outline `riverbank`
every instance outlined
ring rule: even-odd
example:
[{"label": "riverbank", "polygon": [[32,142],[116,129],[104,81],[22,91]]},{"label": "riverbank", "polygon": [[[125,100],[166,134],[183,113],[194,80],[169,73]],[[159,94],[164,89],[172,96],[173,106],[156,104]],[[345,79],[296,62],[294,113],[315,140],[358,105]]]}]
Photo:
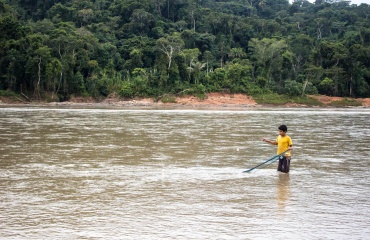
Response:
[{"label": "riverbank", "polygon": [[292,101],[281,104],[272,104],[268,102],[262,102],[258,101],[252,97],[244,94],[212,93],[208,93],[203,100],[194,96],[174,97],[169,101],[157,101],[152,98],[145,98],[125,100],[118,97],[109,97],[101,101],[97,101],[92,98],[74,97],[68,101],[62,102],[29,101],[24,100],[18,97],[8,97],[0,96],[0,106],[7,106],[11,105],[24,106],[44,106],[97,107],[115,107],[119,108],[136,107],[161,108],[174,108],[178,107],[185,108],[244,108],[267,107],[275,106],[276,107],[362,107],[366,108],[370,107],[370,98],[353,99],[338,97],[334,97],[319,95],[310,95],[309,98],[315,102],[308,104]]}]

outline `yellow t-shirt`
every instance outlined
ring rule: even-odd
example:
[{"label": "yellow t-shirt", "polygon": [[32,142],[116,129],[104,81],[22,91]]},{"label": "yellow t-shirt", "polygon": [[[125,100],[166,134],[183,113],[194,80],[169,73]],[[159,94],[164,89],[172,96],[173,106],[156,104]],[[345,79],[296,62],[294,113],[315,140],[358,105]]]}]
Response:
[{"label": "yellow t-shirt", "polygon": [[[279,135],[276,140],[276,141],[278,144],[277,154],[280,154],[285,151],[288,150],[289,146],[293,145],[291,138],[287,135],[286,134],[283,138],[281,135]],[[286,156],[291,156],[290,151],[289,151],[284,154]]]}]

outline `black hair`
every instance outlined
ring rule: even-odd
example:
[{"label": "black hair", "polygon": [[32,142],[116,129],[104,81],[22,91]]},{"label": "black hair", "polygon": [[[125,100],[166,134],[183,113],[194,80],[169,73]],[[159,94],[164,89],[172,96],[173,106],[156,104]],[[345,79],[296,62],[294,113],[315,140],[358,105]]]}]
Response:
[{"label": "black hair", "polygon": [[284,132],[288,132],[286,131],[288,130],[286,125],[281,125],[277,128],[280,130]]}]

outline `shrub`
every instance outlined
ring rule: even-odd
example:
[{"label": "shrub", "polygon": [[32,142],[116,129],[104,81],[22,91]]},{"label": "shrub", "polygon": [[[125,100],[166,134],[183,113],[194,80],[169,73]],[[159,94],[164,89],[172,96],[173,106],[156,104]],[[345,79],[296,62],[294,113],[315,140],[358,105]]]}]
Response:
[{"label": "shrub", "polygon": [[161,97],[161,101],[164,103],[176,103],[176,97],[172,95],[168,94],[166,94]]},{"label": "shrub", "polygon": [[285,82],[285,86],[284,93],[289,95],[292,96],[297,96],[302,95],[303,84],[297,82],[293,80],[286,80]]},{"label": "shrub", "polygon": [[11,91],[7,90],[0,90],[0,96],[7,97],[17,97],[18,95]]},{"label": "shrub", "polygon": [[121,89],[119,93],[122,97],[130,98],[134,97],[135,92],[134,91],[134,86],[129,82],[127,81],[123,83]]}]

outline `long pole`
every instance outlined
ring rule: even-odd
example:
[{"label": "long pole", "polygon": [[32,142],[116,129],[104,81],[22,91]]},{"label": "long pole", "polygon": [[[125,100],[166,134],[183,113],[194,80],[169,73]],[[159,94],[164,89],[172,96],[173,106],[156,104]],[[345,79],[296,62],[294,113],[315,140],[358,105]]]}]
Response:
[{"label": "long pole", "polygon": [[279,157],[285,153],[289,151],[290,150],[287,150],[279,154],[274,156],[258,165],[250,169],[243,171],[244,172],[250,172],[255,169],[259,167],[272,160],[274,160],[274,159]]}]

